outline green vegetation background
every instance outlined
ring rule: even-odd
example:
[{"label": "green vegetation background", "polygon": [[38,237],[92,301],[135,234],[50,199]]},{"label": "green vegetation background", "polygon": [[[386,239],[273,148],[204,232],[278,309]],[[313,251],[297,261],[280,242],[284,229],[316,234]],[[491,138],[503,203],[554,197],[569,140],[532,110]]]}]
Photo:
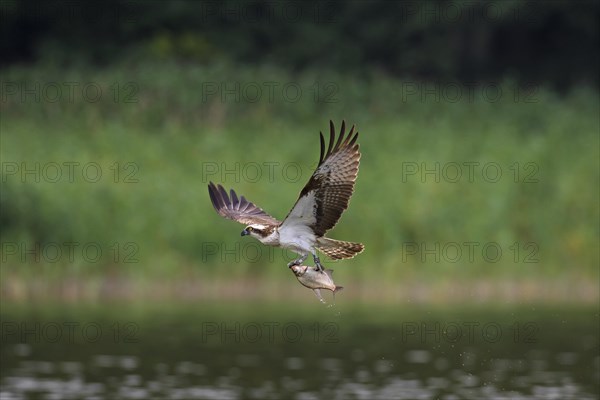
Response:
[{"label": "green vegetation background", "polygon": [[[477,85],[472,102],[465,94],[456,101],[408,92],[428,85],[381,74],[338,74],[324,71],[292,72],[271,66],[153,62],[140,64],[120,62],[106,68],[64,68],[49,65],[5,68],[2,79],[29,87],[56,82],[64,91],[57,102],[14,94],[2,100],[2,189],[1,193],[2,277],[27,282],[31,277],[58,283],[68,279],[92,280],[127,277],[142,283],[196,279],[263,279],[275,282],[291,282],[285,264],[292,254],[260,247],[252,239],[239,237],[242,226],[217,216],[212,207],[206,189],[209,179],[234,189],[278,218],[284,217],[315,166],[319,150],[318,131],[327,131],[329,120],[357,124],[363,154],[356,189],[349,208],[329,237],[365,243],[366,251],[355,259],[326,265],[335,268],[340,281],[352,279],[367,284],[419,281],[460,283],[469,280],[524,279],[562,281],[598,281],[599,159],[598,92],[576,86],[561,96],[543,86],[524,88],[509,80],[497,83],[503,94],[496,102],[484,97]],[[206,93],[207,84],[230,85],[254,83],[265,90],[264,82],[295,83],[303,92],[297,101],[290,101],[276,88],[272,102],[264,91],[258,101]],[[465,166],[457,183],[429,174],[403,176],[402,169],[423,163],[427,168],[465,162],[480,162],[470,183]],[[84,100],[79,89],[70,102],[63,82],[96,83],[103,92],[97,103]],[[64,162],[99,163],[103,176],[95,183],[86,182],[77,166],[71,183]],[[451,248],[437,260],[423,250],[458,242],[463,252],[457,263]],[[498,262],[486,262],[481,253],[483,244],[495,241],[504,251]],[[87,263],[80,250],[87,243],[97,243],[104,252],[97,262]],[[79,243],[72,261],[63,254],[56,263],[52,244]],[[6,169],[23,164],[30,169],[37,164],[52,177],[13,174]],[[481,166],[494,162],[503,169],[497,183],[483,179]],[[30,250],[40,243],[40,262],[31,254],[11,254],[13,243]],[[467,258],[465,242],[479,242],[473,262]],[[420,249],[418,255],[406,255],[406,243],[416,243]],[[54,169],[48,163],[62,165],[62,176],[53,183]],[[234,170],[239,164],[239,176],[221,174],[223,167]],[[276,163],[272,181],[264,162]],[[301,168],[297,178],[296,169],[282,170],[289,163]],[[263,167],[255,180],[255,164]],[[209,173],[215,164],[220,172]]]}]

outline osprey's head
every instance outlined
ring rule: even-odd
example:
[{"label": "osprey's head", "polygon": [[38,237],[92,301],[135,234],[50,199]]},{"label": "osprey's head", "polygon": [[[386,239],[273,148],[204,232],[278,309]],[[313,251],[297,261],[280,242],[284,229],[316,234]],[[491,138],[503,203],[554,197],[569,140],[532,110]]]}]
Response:
[{"label": "osprey's head", "polygon": [[248,235],[253,237],[258,240],[262,243],[266,245],[279,245],[279,237],[278,232],[276,226],[257,224],[250,224],[241,232],[241,236],[244,236]]},{"label": "osprey's head", "polygon": [[254,224],[248,226],[241,232],[241,236],[244,236],[249,235],[256,238],[260,240],[268,235],[263,225]]}]

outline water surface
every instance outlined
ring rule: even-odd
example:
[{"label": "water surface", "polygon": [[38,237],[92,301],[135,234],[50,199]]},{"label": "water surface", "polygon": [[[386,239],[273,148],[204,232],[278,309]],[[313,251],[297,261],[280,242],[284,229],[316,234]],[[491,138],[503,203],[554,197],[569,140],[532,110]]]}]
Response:
[{"label": "water surface", "polygon": [[598,309],[582,307],[538,307],[502,308],[353,306],[341,304],[328,309],[317,303],[300,305],[244,304],[220,305],[211,304],[131,307],[118,305],[27,308],[3,306],[0,391],[0,399],[321,399],[597,399],[599,394],[600,358],[599,354]]}]

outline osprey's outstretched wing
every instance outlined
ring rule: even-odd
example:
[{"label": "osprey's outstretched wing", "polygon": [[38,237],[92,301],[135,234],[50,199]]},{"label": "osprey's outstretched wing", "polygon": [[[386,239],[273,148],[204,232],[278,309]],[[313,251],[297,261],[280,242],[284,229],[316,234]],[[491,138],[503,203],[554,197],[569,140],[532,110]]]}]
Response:
[{"label": "osprey's outstretched wing", "polygon": [[209,194],[213,205],[218,214],[224,217],[246,225],[255,224],[261,224],[267,226],[280,224],[281,223],[251,202],[247,201],[244,196],[238,197],[232,188],[230,191],[230,197],[224,188],[220,184],[217,186],[211,181],[208,186]]},{"label": "osprey's outstretched wing", "polygon": [[361,154],[357,142],[358,132],[354,133],[354,125],[346,137],[344,120],[342,123],[341,130],[336,142],[335,137],[334,123],[330,120],[330,136],[328,146],[325,150],[325,141],[322,133],[320,134],[321,146],[319,164],[308,182],[302,190],[296,203],[282,224],[282,228],[301,225],[309,226],[318,236],[324,235],[326,231],[335,226],[341,215],[348,206],[351,197],[358,172]]}]

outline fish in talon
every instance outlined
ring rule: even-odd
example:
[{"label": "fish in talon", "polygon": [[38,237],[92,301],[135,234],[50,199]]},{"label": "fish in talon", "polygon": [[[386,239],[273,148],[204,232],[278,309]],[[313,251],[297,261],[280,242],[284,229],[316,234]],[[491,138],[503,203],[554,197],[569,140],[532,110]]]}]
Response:
[{"label": "fish in talon", "polygon": [[317,267],[313,268],[305,265],[292,265],[290,268],[300,283],[304,286],[313,290],[321,303],[326,303],[321,294],[321,289],[324,289],[332,291],[335,299],[335,294],[344,288],[335,284],[332,278],[333,269],[325,269],[324,271],[320,271]]}]

